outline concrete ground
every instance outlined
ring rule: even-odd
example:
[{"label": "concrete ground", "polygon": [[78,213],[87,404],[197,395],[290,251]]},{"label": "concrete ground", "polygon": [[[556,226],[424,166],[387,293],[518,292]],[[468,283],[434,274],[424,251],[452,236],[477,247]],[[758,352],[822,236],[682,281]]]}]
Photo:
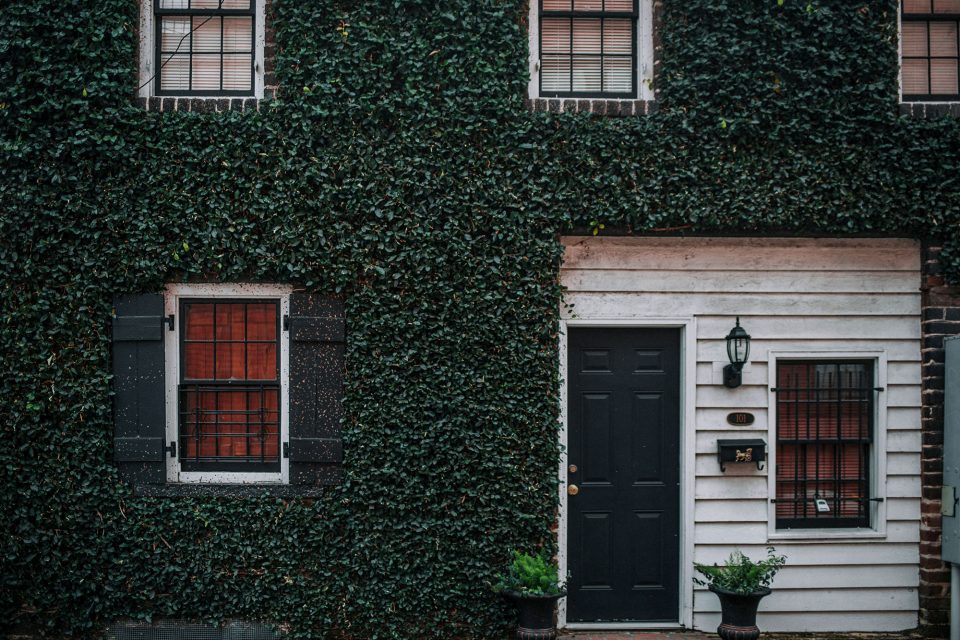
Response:
[{"label": "concrete ground", "polygon": [[[561,633],[558,640],[708,640],[717,638],[716,633],[706,633],[694,631],[662,631],[606,632],[582,631]],[[924,637],[914,632],[902,632],[900,633],[812,633],[794,634],[774,633],[761,633],[761,640],[898,640]]]}]

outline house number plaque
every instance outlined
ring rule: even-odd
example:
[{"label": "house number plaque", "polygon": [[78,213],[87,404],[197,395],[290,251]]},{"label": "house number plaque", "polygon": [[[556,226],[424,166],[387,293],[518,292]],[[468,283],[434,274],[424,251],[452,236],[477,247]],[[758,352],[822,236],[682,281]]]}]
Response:
[{"label": "house number plaque", "polygon": [[735,412],[727,414],[727,420],[728,424],[736,426],[748,426],[753,424],[755,420],[755,416],[751,413],[747,412]]}]

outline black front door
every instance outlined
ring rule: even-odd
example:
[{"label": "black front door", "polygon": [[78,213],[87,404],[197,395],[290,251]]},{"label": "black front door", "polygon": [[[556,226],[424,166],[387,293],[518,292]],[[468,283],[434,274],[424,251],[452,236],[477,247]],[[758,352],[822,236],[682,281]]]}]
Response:
[{"label": "black front door", "polygon": [[568,345],[568,488],[568,622],[649,621],[677,622],[679,617],[680,335],[679,329],[593,328],[570,328]]}]

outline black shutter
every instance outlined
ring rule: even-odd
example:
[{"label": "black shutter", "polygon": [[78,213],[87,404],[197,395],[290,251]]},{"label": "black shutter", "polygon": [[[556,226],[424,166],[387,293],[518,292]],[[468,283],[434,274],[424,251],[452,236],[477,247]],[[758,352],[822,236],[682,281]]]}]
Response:
[{"label": "black shutter", "polygon": [[114,459],[118,464],[121,477],[133,483],[163,483],[165,479],[165,410],[163,297],[160,293],[122,296],[114,300],[114,315],[112,325],[113,351],[114,425]]},{"label": "black shutter", "polygon": [[290,341],[289,409],[290,423],[289,435],[290,483],[300,485],[322,485],[335,483],[340,479],[342,455],[341,429],[343,386],[343,377],[345,366],[345,319],[342,301],[314,294],[294,293],[290,297],[289,337]]}]

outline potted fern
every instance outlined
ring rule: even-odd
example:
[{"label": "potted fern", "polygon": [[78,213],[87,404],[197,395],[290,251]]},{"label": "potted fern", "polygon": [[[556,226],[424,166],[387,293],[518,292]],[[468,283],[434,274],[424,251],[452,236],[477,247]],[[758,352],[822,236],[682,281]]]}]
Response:
[{"label": "potted fern", "polygon": [[760,631],[756,624],[757,610],[761,599],[771,593],[770,584],[774,576],[785,563],[785,556],[776,555],[774,547],[768,547],[766,559],[755,562],[738,550],[733,552],[723,566],[695,564],[695,568],[705,579],[694,578],[695,583],[709,588],[720,599],[722,620],[717,630],[719,637],[724,640],[756,640],[760,635]]},{"label": "potted fern", "polygon": [[507,572],[500,575],[496,589],[503,595],[514,603],[518,611],[518,625],[515,637],[519,640],[554,640],[557,636],[555,620],[555,606],[557,601],[566,595],[559,581],[557,564],[543,551],[536,555],[515,551]]}]

